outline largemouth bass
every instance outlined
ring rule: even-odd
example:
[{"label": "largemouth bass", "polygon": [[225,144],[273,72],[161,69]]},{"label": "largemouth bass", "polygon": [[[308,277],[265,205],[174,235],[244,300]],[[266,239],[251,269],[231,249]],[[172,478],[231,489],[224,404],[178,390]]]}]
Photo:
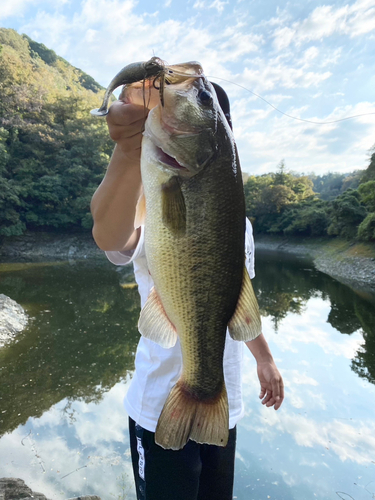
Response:
[{"label": "largemouth bass", "polygon": [[[227,327],[232,338],[239,341],[255,339],[261,332],[259,309],[245,265],[245,206],[241,171],[233,135],[219,104],[214,88],[204,76],[201,64],[194,62],[167,67],[162,60],[154,57],[148,61],[131,64],[123,68],[114,78],[106,91],[101,108],[92,110],[92,115],[103,116],[107,114],[110,95],[119,85],[125,85],[121,96],[125,101],[144,105],[145,109],[151,109],[147,117],[142,145],[141,167],[146,207],[145,242],[148,266],[154,282],[154,286],[140,314],[139,329],[142,335],[166,348],[174,346],[180,340],[183,364],[180,378],[169,394],[158,421],[155,439],[160,446],[171,449],[180,449],[191,439],[197,442],[225,446],[228,439],[229,418],[228,403],[223,371],[223,359]],[[138,202],[136,225],[140,222],[143,203]]]},{"label": "largemouth bass", "polygon": [[164,448],[181,449],[190,438],[196,442],[225,446],[228,438],[229,419],[228,404],[223,371],[223,358],[227,326],[232,338],[239,341],[252,340],[261,333],[259,309],[245,265],[245,206],[241,170],[232,132],[218,102],[214,88],[204,76],[201,64],[193,62],[176,66],[181,77],[170,82],[162,80],[162,101],[148,113],[142,142],[141,169],[146,204],[145,247],[149,270],[155,284],[140,315],[139,328],[141,334],[167,348],[173,346],[179,337],[183,362],[181,377],[171,391],[160,416],[155,435],[156,442]]}]

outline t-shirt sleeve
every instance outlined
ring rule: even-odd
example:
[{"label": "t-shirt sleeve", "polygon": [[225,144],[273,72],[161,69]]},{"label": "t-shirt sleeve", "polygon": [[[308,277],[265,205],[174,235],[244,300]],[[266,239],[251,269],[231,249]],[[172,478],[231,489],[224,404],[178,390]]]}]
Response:
[{"label": "t-shirt sleeve", "polygon": [[254,253],[255,249],[254,244],[253,231],[251,223],[247,217],[246,222],[245,245],[245,253],[246,259],[245,264],[251,279],[255,278],[255,257]]},{"label": "t-shirt sleeve", "polygon": [[126,265],[132,263],[136,259],[145,255],[144,242],[144,227],[142,224],[141,229],[140,237],[136,247],[134,250],[126,251],[105,251],[106,256],[110,262],[114,264],[119,266]]}]

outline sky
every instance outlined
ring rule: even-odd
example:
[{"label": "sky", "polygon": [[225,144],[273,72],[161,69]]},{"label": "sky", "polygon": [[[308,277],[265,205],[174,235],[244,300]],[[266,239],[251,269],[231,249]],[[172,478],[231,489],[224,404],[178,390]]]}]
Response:
[{"label": "sky", "polygon": [[[283,159],[287,170],[299,173],[349,172],[368,167],[371,148],[375,145],[375,0],[280,2],[273,0],[188,0],[184,2],[173,0],[147,1],[117,0],[0,0],[0,26],[14,29],[47,46],[72,64],[89,74],[105,87],[119,70],[129,63],[148,60],[155,55],[171,64],[195,60],[200,62],[210,80],[222,85],[230,98],[234,131],[243,171],[252,176],[276,171]],[[326,124],[322,123],[365,114],[357,118]],[[294,118],[317,122],[321,124],[299,121]]]}]

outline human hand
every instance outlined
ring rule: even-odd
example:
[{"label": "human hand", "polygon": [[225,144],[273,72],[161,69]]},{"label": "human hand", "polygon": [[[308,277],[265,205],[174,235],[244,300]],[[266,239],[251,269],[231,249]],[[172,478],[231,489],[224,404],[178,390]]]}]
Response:
[{"label": "human hand", "polygon": [[257,372],[261,387],[259,398],[262,399],[262,404],[268,407],[274,406],[275,411],[279,409],[284,399],[284,387],[283,380],[274,362],[272,361],[266,361],[264,362],[258,362],[257,367]]},{"label": "human hand", "polygon": [[109,108],[109,112],[106,118],[110,136],[117,144],[123,153],[129,161],[139,163],[140,159],[142,135],[143,130],[148,111],[139,105],[128,103],[118,100],[113,103]]},{"label": "human hand", "polygon": [[144,128],[144,124],[150,109],[159,103],[159,95],[157,90],[152,87],[150,82],[146,82],[144,86],[140,83],[125,87],[118,100],[111,105],[107,116],[107,123],[109,130],[110,137],[115,141],[128,161],[139,163],[141,150],[142,135]]}]

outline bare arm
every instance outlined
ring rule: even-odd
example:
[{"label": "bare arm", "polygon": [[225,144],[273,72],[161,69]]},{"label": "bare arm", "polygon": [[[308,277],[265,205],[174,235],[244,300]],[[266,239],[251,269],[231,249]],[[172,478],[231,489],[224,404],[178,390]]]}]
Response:
[{"label": "bare arm", "polygon": [[104,179],[94,194],[91,203],[91,211],[94,219],[93,236],[98,246],[103,250],[123,250],[136,245],[137,241],[136,233],[134,229],[134,221],[136,205],[141,192],[140,153],[144,115],[144,108],[133,104],[126,104],[121,101],[116,101],[111,107],[107,119],[110,135],[117,142]]},{"label": "bare arm", "polygon": [[[134,230],[134,222],[137,202],[140,196],[142,187],[140,168],[140,161],[142,134],[148,111],[143,98],[143,88],[141,84],[138,88],[131,88],[127,95],[123,94],[120,99],[112,104],[107,115],[107,122],[111,138],[117,142],[105,176],[93,196],[91,203],[91,210],[94,221],[93,236],[100,249],[112,251],[120,250],[130,250],[136,247],[139,237],[139,231]],[[149,98],[146,105],[150,109],[158,104],[158,93],[155,89],[149,88]]]},{"label": "bare arm", "polygon": [[282,404],[284,397],[284,387],[283,380],[277,368],[266,340],[263,334],[261,334],[255,339],[245,343],[257,361],[257,371],[261,387],[261,391],[259,397],[263,398],[262,403],[269,407],[273,406],[276,411]]}]

